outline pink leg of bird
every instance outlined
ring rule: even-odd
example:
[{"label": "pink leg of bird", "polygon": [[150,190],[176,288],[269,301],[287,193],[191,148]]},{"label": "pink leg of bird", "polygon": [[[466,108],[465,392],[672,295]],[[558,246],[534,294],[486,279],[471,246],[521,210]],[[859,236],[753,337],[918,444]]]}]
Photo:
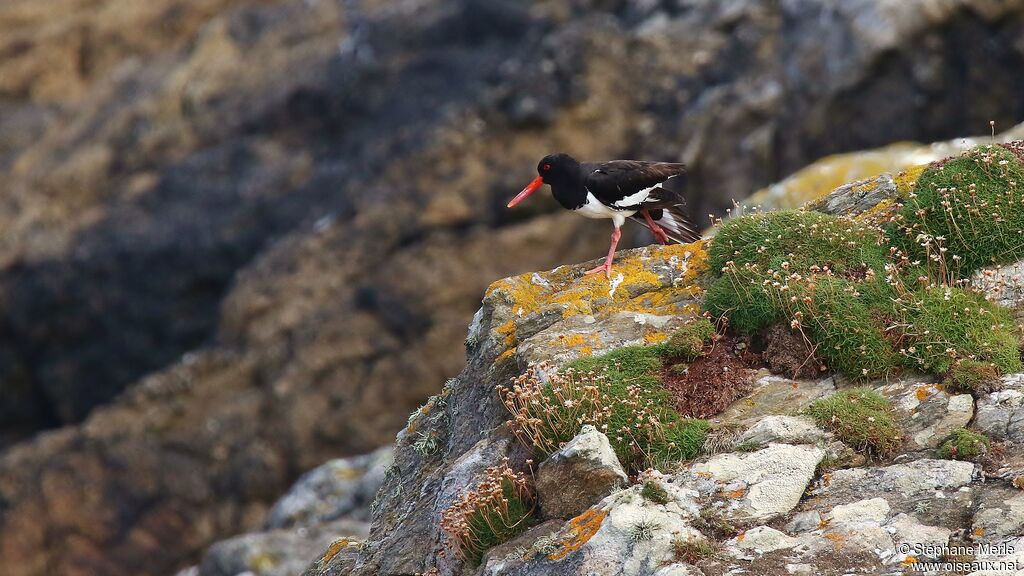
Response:
[{"label": "pink leg of bird", "polygon": [[648,210],[645,209],[641,211],[652,233],[659,242],[663,245],[669,244],[669,238],[662,228],[656,224],[649,214]]},{"label": "pink leg of bird", "polygon": [[604,271],[607,278],[610,278],[613,260],[617,244],[622,234],[617,226],[611,236],[611,244],[605,262],[601,265],[585,272],[585,274],[590,274]]}]

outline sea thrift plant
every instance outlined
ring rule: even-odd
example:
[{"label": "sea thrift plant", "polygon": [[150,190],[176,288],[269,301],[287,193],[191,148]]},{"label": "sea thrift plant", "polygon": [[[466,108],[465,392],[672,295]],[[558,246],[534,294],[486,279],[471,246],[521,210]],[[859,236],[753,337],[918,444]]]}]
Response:
[{"label": "sea thrift plant", "polygon": [[[607,356],[629,361],[629,355],[638,356],[627,366],[617,362],[600,370],[583,371],[570,367],[561,372],[549,372],[546,364],[533,367],[514,381],[511,387],[498,389],[502,401],[512,416],[508,423],[513,433],[542,457],[548,456],[578,433],[582,425],[589,424],[606,434],[620,461],[628,469],[640,469],[642,465],[664,465],[695,457],[699,452],[708,426],[705,421],[684,418],[669,407],[669,398],[657,379],[634,374],[631,370],[649,363],[660,363],[657,347],[621,349]],[[547,381],[541,380],[541,373],[548,373]]]},{"label": "sea thrift plant", "polygon": [[473,565],[478,564],[486,550],[510,539],[526,530],[530,524],[536,501],[536,497],[526,477],[512,470],[507,458],[499,465],[486,469],[481,480],[474,489],[461,493],[455,501],[442,515],[441,527],[446,532],[451,547],[459,558]]}]

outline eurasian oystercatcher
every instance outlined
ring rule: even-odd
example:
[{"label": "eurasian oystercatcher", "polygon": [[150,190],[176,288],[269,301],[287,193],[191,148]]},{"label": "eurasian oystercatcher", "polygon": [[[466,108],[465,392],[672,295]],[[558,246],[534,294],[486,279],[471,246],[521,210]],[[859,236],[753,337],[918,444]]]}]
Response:
[{"label": "eurasian oystercatcher", "polygon": [[614,226],[610,248],[604,264],[586,272],[588,274],[603,271],[610,279],[614,254],[621,234],[620,228],[628,218],[646,226],[663,245],[670,242],[687,243],[700,239],[700,235],[684,210],[686,204],[680,192],[685,183],[685,168],[684,164],[626,160],[616,160],[598,163],[579,162],[567,154],[559,153],[546,156],[539,163],[537,169],[539,175],[507,204],[511,208],[532,194],[544,184],[550,185],[554,196],[561,206],[589,218],[610,218]]}]

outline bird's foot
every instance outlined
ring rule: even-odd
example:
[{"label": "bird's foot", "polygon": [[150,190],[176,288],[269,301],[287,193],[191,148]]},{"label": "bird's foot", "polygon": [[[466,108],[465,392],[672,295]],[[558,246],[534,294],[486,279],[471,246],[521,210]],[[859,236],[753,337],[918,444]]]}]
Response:
[{"label": "bird's foot", "polygon": [[609,263],[605,263],[585,272],[585,276],[586,275],[602,272],[606,273],[605,274],[606,278],[610,279],[611,275],[612,265]]},{"label": "bird's foot", "polygon": [[663,245],[667,245],[669,242],[669,238],[665,232],[659,227],[651,231],[655,238]]}]

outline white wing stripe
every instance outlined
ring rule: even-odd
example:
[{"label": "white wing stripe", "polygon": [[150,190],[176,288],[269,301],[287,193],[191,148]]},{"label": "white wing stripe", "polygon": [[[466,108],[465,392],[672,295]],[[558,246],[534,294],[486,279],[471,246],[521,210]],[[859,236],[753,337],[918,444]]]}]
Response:
[{"label": "white wing stripe", "polygon": [[635,206],[646,202],[652,191],[660,185],[660,183],[658,184],[641,190],[612,203],[613,206],[620,207]]}]

